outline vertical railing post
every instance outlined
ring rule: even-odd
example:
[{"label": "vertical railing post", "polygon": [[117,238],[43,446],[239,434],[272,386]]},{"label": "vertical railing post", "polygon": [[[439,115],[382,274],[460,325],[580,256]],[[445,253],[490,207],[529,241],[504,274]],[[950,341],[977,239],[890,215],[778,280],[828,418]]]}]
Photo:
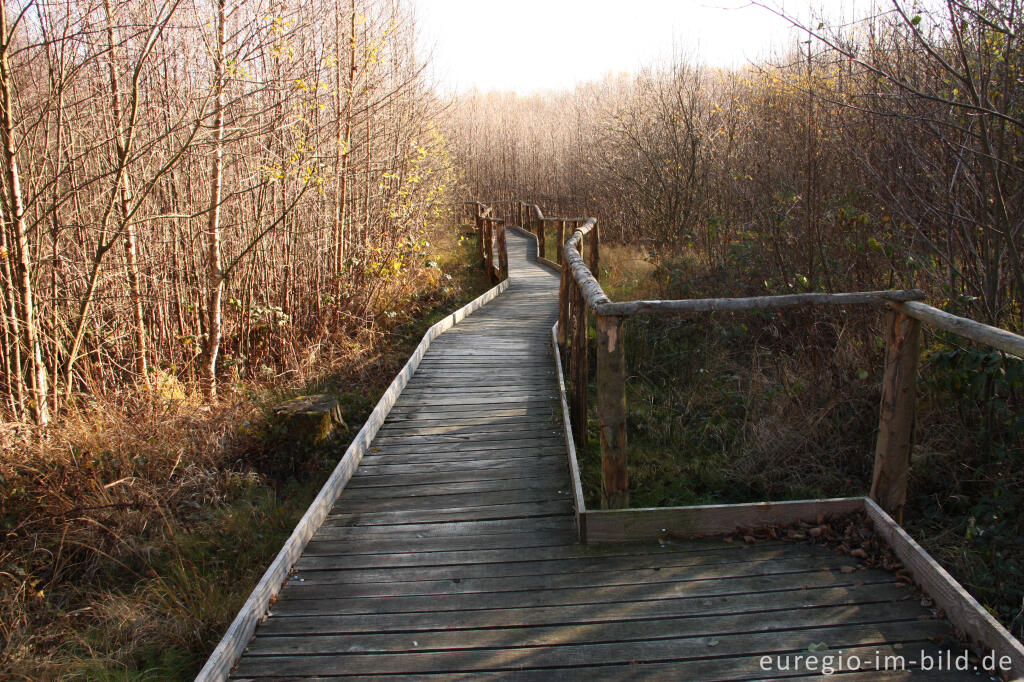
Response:
[{"label": "vertical railing post", "polygon": [[561,219],[558,222],[558,240],[556,252],[557,262],[560,266],[563,262],[562,246],[564,245],[565,237],[565,231],[566,221]]},{"label": "vertical railing post", "polygon": [[544,220],[538,216],[536,219],[538,242],[539,256],[546,259],[546,224]]},{"label": "vertical railing post", "polygon": [[557,327],[557,343],[564,366],[566,363],[566,347],[568,336],[570,298],[571,294],[572,275],[566,262],[561,257],[561,244],[559,248],[560,261],[562,261],[559,295],[558,324]]},{"label": "vertical railing post", "polygon": [[595,279],[599,279],[600,251],[599,225],[596,220],[590,233],[591,240],[590,243],[590,269]]},{"label": "vertical railing post", "polygon": [[498,253],[500,276],[502,280],[508,278],[508,261],[506,235],[506,229],[503,221],[498,227]]},{"label": "vertical railing post", "polygon": [[480,204],[476,204],[476,214],[475,219],[476,225],[478,258],[484,259],[484,230],[482,212],[482,208]]},{"label": "vertical railing post", "polygon": [[626,438],[625,361],[622,317],[596,315],[597,342],[596,373],[597,401],[602,468],[602,483],[601,504],[604,509],[629,508],[629,501]]},{"label": "vertical railing post", "polygon": [[573,336],[571,346],[571,361],[570,365],[572,400],[570,416],[575,440],[580,447],[586,444],[587,430],[588,347],[587,337],[588,331],[588,310],[581,288],[573,281],[573,296],[571,304],[571,313],[573,321]]},{"label": "vertical railing post", "polygon": [[913,430],[916,400],[916,375],[919,350],[920,322],[897,311],[889,311],[887,318],[885,364],[880,411],[879,428],[870,496],[900,524],[906,499],[907,485],[913,439]]},{"label": "vertical railing post", "polygon": [[485,266],[487,270],[487,277],[490,282],[494,283],[494,254],[493,250],[494,244],[494,219],[488,218],[485,223],[486,234],[485,243]]}]

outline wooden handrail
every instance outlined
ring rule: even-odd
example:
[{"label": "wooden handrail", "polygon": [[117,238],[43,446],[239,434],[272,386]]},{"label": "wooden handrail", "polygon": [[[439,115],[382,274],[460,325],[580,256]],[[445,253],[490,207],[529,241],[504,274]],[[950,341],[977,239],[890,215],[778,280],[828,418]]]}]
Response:
[{"label": "wooden handrail", "polygon": [[621,302],[599,303],[594,306],[597,313],[604,315],[631,316],[638,314],[679,314],[703,312],[738,312],[776,309],[804,305],[828,305],[883,304],[894,302],[918,301],[925,297],[924,291],[915,290],[889,290],[830,294],[826,293],[807,293],[735,298],[718,298],[667,300],[638,300]]},{"label": "wooden handrail", "polygon": [[917,301],[908,301],[903,303],[889,302],[889,306],[910,317],[938,328],[979,343],[990,346],[1016,356],[1024,358],[1024,336],[966,318],[957,316]]}]

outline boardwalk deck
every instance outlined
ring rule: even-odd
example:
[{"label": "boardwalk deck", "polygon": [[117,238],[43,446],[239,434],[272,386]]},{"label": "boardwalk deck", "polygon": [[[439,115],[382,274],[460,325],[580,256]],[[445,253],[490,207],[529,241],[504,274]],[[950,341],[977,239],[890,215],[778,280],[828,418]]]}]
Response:
[{"label": "boardwalk deck", "polygon": [[[873,666],[889,654],[912,662],[954,640],[949,624],[935,617],[893,573],[855,568],[858,562],[818,547],[769,542],[739,546],[715,539],[667,544],[577,545],[549,330],[556,317],[558,277],[537,263],[531,241],[509,232],[510,285],[506,293],[438,338],[431,346],[355,474],[297,564],[294,573],[233,672],[233,679],[361,678],[436,679],[635,679],[716,680],[811,676],[820,673],[822,654],[858,656],[866,671],[843,679],[903,679],[908,673],[880,674]],[[826,645],[814,667],[794,667],[794,655],[806,656]],[[911,679],[964,679],[964,673],[914,672]],[[781,670],[775,656],[790,656]]]}]

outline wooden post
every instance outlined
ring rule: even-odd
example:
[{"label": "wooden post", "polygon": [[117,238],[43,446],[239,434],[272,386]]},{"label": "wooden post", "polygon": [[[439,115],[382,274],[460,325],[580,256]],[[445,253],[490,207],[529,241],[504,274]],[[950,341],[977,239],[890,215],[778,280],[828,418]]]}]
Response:
[{"label": "wooden post", "polygon": [[556,253],[557,259],[557,263],[561,266],[563,263],[563,258],[562,247],[565,241],[565,232],[566,220],[558,220],[558,240]]},{"label": "wooden post", "polygon": [[[572,276],[567,263],[562,262],[559,295],[559,311],[557,333],[557,343],[561,353],[563,365],[566,365],[566,345],[568,337],[569,313],[570,298],[571,294]],[[559,249],[560,259],[561,261],[561,249]]]},{"label": "wooden post", "polygon": [[546,224],[544,220],[538,217],[536,220],[538,241],[539,256],[546,259],[546,238],[545,234],[546,230]]},{"label": "wooden post", "polygon": [[519,200],[517,210],[517,220],[516,224],[520,226],[520,227],[524,226],[525,214],[524,206],[524,202],[520,201]]},{"label": "wooden post", "polygon": [[590,244],[590,268],[591,272],[596,279],[599,279],[599,241],[599,226],[596,220],[590,234],[591,239]]},{"label": "wooden post", "polygon": [[508,259],[507,252],[506,231],[504,223],[500,223],[498,227],[498,251],[500,275],[500,279],[504,279],[508,277]]},{"label": "wooden post", "polygon": [[887,339],[878,436],[870,496],[898,522],[902,524],[902,513],[906,498],[908,474],[912,447],[916,397],[916,375],[919,350],[920,322],[897,311],[890,311],[887,317]]},{"label": "wooden post", "polygon": [[485,264],[488,280],[494,282],[494,255],[493,251],[494,233],[494,221],[488,218],[485,223],[486,236],[485,241]]},{"label": "wooden post", "polygon": [[585,447],[587,436],[587,411],[588,367],[588,311],[582,291],[573,279],[573,296],[571,311],[573,322],[573,334],[571,350],[572,402],[571,418],[575,439],[579,447]]},{"label": "wooden post", "polygon": [[602,466],[602,487],[601,504],[604,509],[629,508],[629,496],[626,439],[625,359],[623,340],[623,317],[596,315],[597,337],[596,373],[599,429]]},{"label": "wooden post", "polygon": [[477,207],[477,211],[475,219],[476,224],[477,244],[478,257],[482,260],[484,259],[484,229],[482,213],[478,204]]}]

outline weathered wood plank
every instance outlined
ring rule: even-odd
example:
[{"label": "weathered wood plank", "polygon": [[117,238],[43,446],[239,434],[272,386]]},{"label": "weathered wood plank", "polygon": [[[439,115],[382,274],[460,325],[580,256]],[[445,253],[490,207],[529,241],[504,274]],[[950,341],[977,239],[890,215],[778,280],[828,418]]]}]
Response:
[{"label": "weathered wood plank", "polygon": [[431,522],[436,523],[454,521],[539,517],[570,513],[571,506],[566,502],[557,502],[494,504],[490,505],[430,510],[389,511],[356,513],[349,512],[331,513],[323,523],[334,525],[390,525],[417,522]]},{"label": "weathered wood plank", "polygon": [[768,524],[786,524],[801,521],[814,521],[819,514],[844,514],[863,509],[864,498],[835,498],[835,499],[720,505],[660,508],[640,508],[620,510],[589,510],[585,513],[586,521],[587,542],[614,542],[671,536],[684,536],[732,532],[739,527],[755,527]]},{"label": "weathered wood plank", "polygon": [[[887,572],[870,570],[860,571],[856,577],[837,571],[814,570],[776,575],[751,576],[700,581],[608,586],[581,588],[556,588],[540,591],[451,594],[440,600],[434,596],[405,596],[398,598],[327,597],[322,593],[314,599],[278,601],[273,612],[280,616],[294,615],[433,612],[440,620],[445,612],[450,615],[443,622],[444,628],[457,624],[463,610],[484,608],[520,608],[550,605],[567,605],[628,603],[639,609],[642,602],[684,598],[701,599],[734,594],[769,593],[799,585],[802,589],[874,583],[885,584],[894,578]],[[299,570],[307,570],[310,565],[324,564],[328,560],[318,557],[303,557]],[[392,560],[402,558],[410,565],[431,565],[421,558],[404,555],[391,555]],[[343,558],[353,563],[361,563],[373,560],[363,555]]]},{"label": "weathered wood plank", "polygon": [[944,611],[949,620],[973,639],[981,643],[983,649],[996,652],[1000,656],[1007,656],[1012,662],[1011,679],[1024,678],[1024,644],[1015,638],[944,569],[879,506],[872,499],[865,499],[865,508],[875,524],[875,529],[886,541],[917,581]]},{"label": "weathered wood plank", "polygon": [[[449,567],[448,578],[405,581],[389,579],[377,581],[365,580],[365,572],[358,572],[359,582],[351,582],[352,571],[304,571],[285,588],[293,598],[317,599],[336,597],[395,597],[464,594],[499,595],[504,592],[545,591],[556,589],[585,589],[629,586],[654,588],[665,587],[669,582],[674,584],[768,576],[786,575],[797,578],[810,571],[834,570],[857,565],[855,560],[840,556],[786,555],[759,562],[730,562],[727,554],[719,563],[697,564],[673,567],[623,569],[615,571],[545,574],[534,575],[466,577],[455,567]],[[553,545],[541,544],[538,539],[525,544],[519,549],[531,549]],[[553,534],[542,538],[549,543],[558,536]],[[315,556],[328,556],[330,552],[322,551]],[[539,570],[551,570],[549,566],[539,565]]]},{"label": "weathered wood plank", "polygon": [[[461,612],[461,628],[512,627],[530,625],[579,624],[619,621],[625,622],[655,618],[687,618],[701,616],[744,614],[751,618],[770,618],[772,613],[785,610],[816,609],[827,606],[856,606],[873,603],[888,603],[906,598],[907,588],[892,582],[883,584],[836,586],[803,589],[799,587],[772,593],[723,595],[707,599],[669,599],[648,602],[638,605],[625,602],[609,604],[555,605],[521,608],[478,609]],[[268,635],[309,633],[336,634],[351,632],[382,632],[401,629],[411,632],[438,629],[438,621],[432,613],[380,614],[297,616],[268,620],[259,633]]]},{"label": "weathered wood plank", "polygon": [[[298,656],[253,656],[238,672],[243,675],[294,674],[308,671],[311,665],[343,665],[348,674],[381,673],[392,674],[506,669],[513,670],[534,666],[623,664],[645,662],[712,659],[730,655],[744,655],[750,652],[804,651],[811,642],[826,641],[835,649],[908,642],[925,642],[950,635],[949,625],[938,621],[921,621],[909,632],[905,623],[879,623],[868,625],[845,625],[784,632],[717,635],[713,637],[691,637],[625,642],[587,644],[571,644],[553,647],[518,647],[481,649],[466,651],[409,652],[400,654],[351,654],[340,656],[309,654]],[[711,639],[715,640],[714,646],[708,646]]]},{"label": "weathered wood plank", "polygon": [[557,646],[569,641],[582,644],[589,643],[620,642],[755,633],[784,632],[828,622],[835,626],[904,622],[928,617],[928,613],[919,607],[899,613],[887,604],[869,604],[856,607],[832,606],[813,611],[793,610],[773,614],[772,618],[752,623],[748,614],[735,614],[676,619],[562,625],[451,631],[445,630],[416,632],[415,645],[407,633],[394,634],[322,635],[305,638],[285,637],[257,637],[249,647],[254,655],[279,655],[413,652],[419,650],[448,650],[534,646]]},{"label": "weathered wood plank", "polygon": [[[486,671],[409,674],[402,675],[403,682],[418,682],[442,680],[473,680],[515,682],[546,682],[552,679],[568,682],[591,682],[595,679],[632,680],[737,680],[792,678],[794,658],[790,656],[788,660],[782,653],[783,669],[765,665],[764,654],[666,662],[631,661],[625,664],[593,666],[583,665],[567,667],[552,666],[490,672]],[[842,668],[842,680],[880,682],[961,682],[966,679],[978,680],[976,676],[966,677],[963,672],[923,671],[916,665],[910,666],[906,651],[908,643],[848,647],[842,650],[845,660],[860,662],[859,672],[849,668]],[[925,642],[913,642],[913,651],[929,655],[933,661],[944,652],[940,646]],[[903,661],[909,664],[902,670],[876,670],[875,660]],[[821,675],[799,676],[801,680],[834,680],[836,672]],[[394,678],[371,675],[359,678],[376,682]],[[316,675],[317,680],[331,680],[352,679],[329,675]],[[838,651],[828,650],[835,657],[829,660],[834,664]],[[819,670],[825,662],[819,658],[816,663]],[[770,656],[769,665],[774,657]]]}]

